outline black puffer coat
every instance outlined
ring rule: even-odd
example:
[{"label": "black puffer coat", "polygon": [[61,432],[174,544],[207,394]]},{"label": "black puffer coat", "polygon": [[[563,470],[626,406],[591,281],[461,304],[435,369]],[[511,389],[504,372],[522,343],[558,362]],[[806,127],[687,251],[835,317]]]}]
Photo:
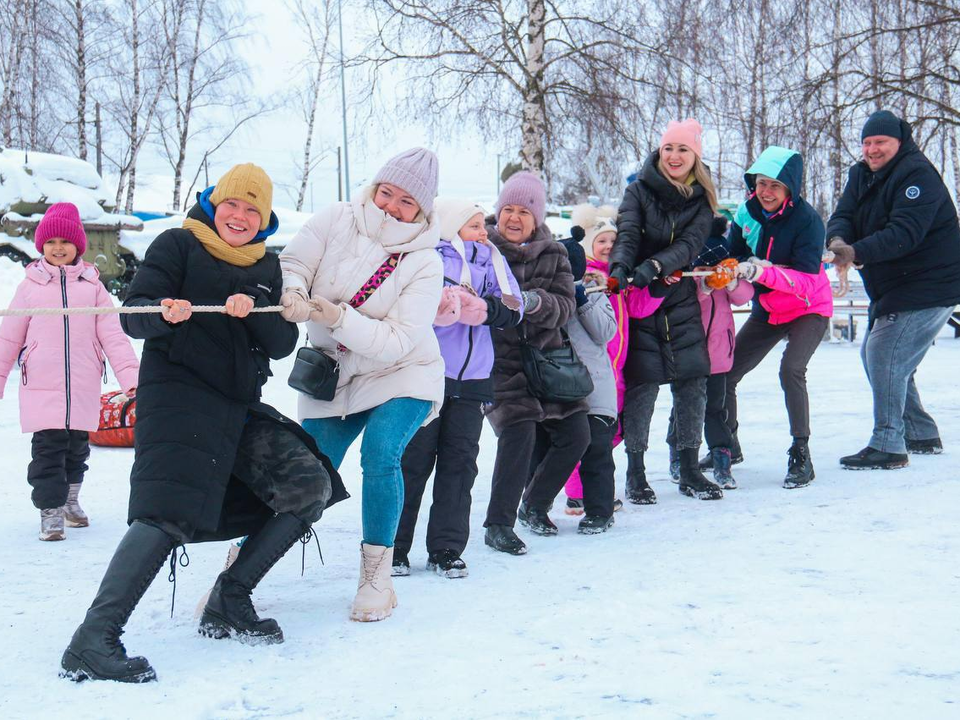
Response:
[{"label": "black puffer coat", "polygon": [[493,217],[487,219],[488,238],[503,254],[522,291],[537,293],[541,299],[537,311],[525,315],[520,325],[493,329],[494,359],[492,374],[495,402],[486,415],[498,435],[509,425],[519,422],[563,419],[577,412],[585,412],[588,407],[585,400],[568,403],[544,403],[529,392],[526,376],[523,371],[518,330],[522,330],[530,344],[540,349],[562,347],[563,338],[560,330],[575,312],[575,295],[573,278],[566,250],[563,245],[555,241],[546,225],[537,228],[532,239],[523,245],[512,244],[500,236]]},{"label": "black puffer coat", "polygon": [[[250,414],[276,423],[278,432],[293,432],[323,463],[332,481],[333,496],[327,506],[347,496],[338,475],[304,430],[259,400],[262,386],[271,374],[268,360],[284,358],[295,349],[298,329],[275,313],[253,314],[243,320],[219,314],[196,314],[180,325],[167,324],[160,314],[122,315],[121,322],[128,335],[144,340],[137,397],[136,455],[132,471],[128,520],[149,519],[176,524],[193,541],[226,539],[256,532],[273,513],[239,478],[251,470],[246,463],[235,463],[244,426]],[[164,298],[186,299],[195,304],[222,304],[231,294],[244,293],[256,297],[256,306],[277,305],[283,287],[278,257],[269,252],[252,266],[243,269],[212,257],[188,229],[171,229],[161,234],[151,245],[131,285],[125,306],[157,305]],[[198,205],[189,216],[213,225]]]},{"label": "black puffer coat", "polygon": [[[687,268],[699,254],[710,232],[713,216],[702,186],[694,184],[692,197],[686,199],[657,170],[659,152],[654,152],[646,161],[639,178],[628,187],[619,210],[617,239],[610,256],[610,266],[622,265],[631,276],[634,268],[649,258],[656,259],[663,266],[663,275]],[[624,369],[627,384],[650,383],[659,384],[709,375],[710,368],[695,279],[685,278],[666,290],[664,300],[656,312],[647,318],[630,320],[628,352]]]},{"label": "black puffer coat", "polygon": [[896,312],[950,306],[960,303],[960,228],[956,208],[940,175],[913,140],[911,126],[901,119],[902,142],[898,153],[880,170],[872,172],[863,160],[850,169],[847,183],[836,209],[827,226],[827,238],[840,237],[854,246],[865,288],[872,302],[874,316]]}]

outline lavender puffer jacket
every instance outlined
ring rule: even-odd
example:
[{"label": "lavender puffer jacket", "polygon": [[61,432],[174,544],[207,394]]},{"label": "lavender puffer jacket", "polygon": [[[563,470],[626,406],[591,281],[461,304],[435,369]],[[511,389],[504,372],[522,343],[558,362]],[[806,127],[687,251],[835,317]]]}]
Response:
[{"label": "lavender puffer jacket", "polygon": [[[445,366],[446,396],[488,402],[493,400],[493,387],[491,376],[494,356],[491,332],[499,332],[499,327],[487,325],[471,326],[459,322],[445,327],[434,326]],[[475,242],[464,242],[465,252],[470,272],[472,286],[480,297],[500,299],[501,293],[495,274],[490,248],[486,244]],[[462,259],[449,241],[441,240],[437,247],[443,263],[444,285],[460,285]],[[519,284],[505,261],[506,271],[513,294],[520,298]],[[520,314],[500,313],[501,317],[512,317],[514,325]]]}]

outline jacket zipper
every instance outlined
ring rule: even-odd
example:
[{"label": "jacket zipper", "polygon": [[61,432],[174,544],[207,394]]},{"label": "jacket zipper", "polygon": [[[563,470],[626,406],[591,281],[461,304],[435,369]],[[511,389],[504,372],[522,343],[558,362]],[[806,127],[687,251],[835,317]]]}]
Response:
[{"label": "jacket zipper", "polygon": [[462,382],[464,373],[468,365],[471,358],[474,342],[474,327],[470,325],[468,333],[468,350],[463,364],[457,378],[458,382]]},{"label": "jacket zipper", "polygon": [[[70,430],[71,404],[71,387],[70,366],[69,362],[70,352],[69,316],[64,314],[63,318],[64,334],[64,346],[65,350],[64,359],[64,366],[66,393],[65,429]],[[61,276],[62,307],[66,309],[68,305],[66,286],[66,274],[62,267],[60,270]]]}]

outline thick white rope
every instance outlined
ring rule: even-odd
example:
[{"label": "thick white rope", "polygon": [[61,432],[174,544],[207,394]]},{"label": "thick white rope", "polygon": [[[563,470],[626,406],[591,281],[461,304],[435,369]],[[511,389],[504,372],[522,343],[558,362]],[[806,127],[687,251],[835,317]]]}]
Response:
[{"label": "thick white rope", "polygon": [[[139,314],[162,313],[166,306],[150,305],[148,306],[130,306],[93,307],[15,308],[0,309],[0,317],[40,316],[45,315],[95,315],[118,314]],[[194,305],[189,308],[192,313],[216,313],[225,314],[227,309],[224,305]],[[283,306],[278,306],[255,307],[250,310],[251,313],[278,313],[284,310]]]}]

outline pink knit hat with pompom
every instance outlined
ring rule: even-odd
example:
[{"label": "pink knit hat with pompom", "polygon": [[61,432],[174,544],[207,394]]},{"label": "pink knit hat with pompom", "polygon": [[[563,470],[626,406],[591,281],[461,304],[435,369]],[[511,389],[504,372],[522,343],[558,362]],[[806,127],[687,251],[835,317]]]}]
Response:
[{"label": "pink knit hat with pompom", "polygon": [[83,255],[87,246],[87,240],[77,206],[65,201],[51,205],[42,218],[35,231],[35,246],[38,252],[43,253],[43,245],[52,238],[61,238],[75,245],[78,257]]}]

